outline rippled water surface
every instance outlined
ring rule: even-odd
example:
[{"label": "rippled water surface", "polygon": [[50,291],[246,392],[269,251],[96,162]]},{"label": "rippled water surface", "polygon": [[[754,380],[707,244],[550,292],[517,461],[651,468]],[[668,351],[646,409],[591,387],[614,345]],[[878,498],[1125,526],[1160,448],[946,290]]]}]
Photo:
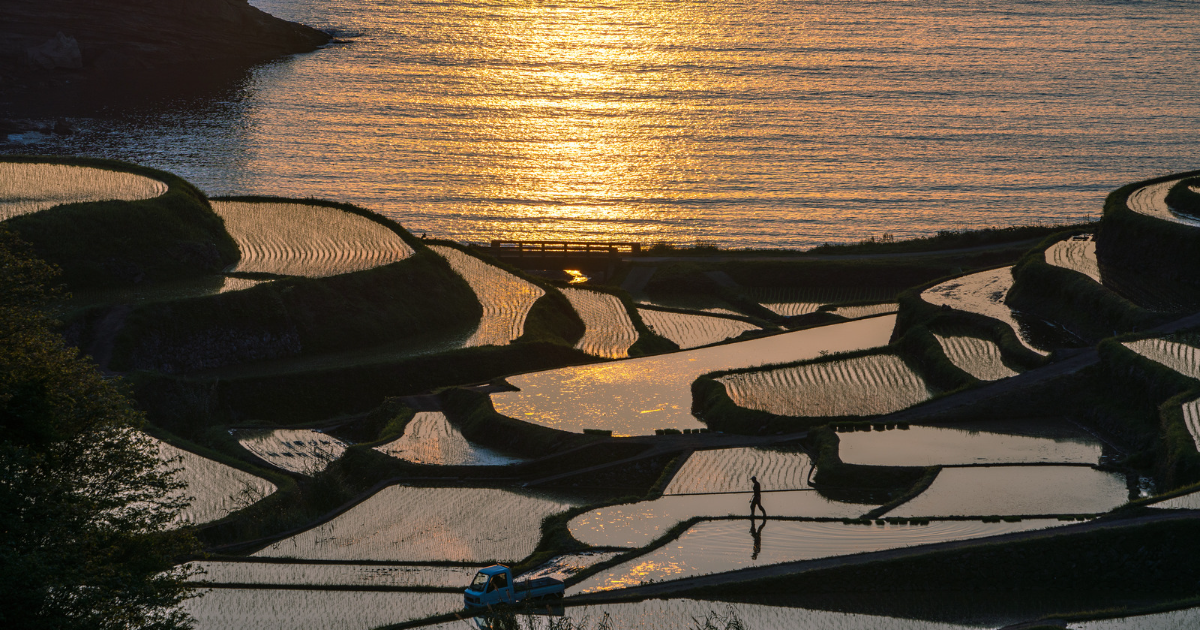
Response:
[{"label": "rippled water surface", "polygon": [[261,66],[217,96],[120,112],[115,121],[73,120],[82,133],[70,139],[29,139],[0,151],[91,154],[128,159],[178,172],[211,194],[268,194],[333,198],[374,207],[419,231],[457,239],[516,237],[705,240],[731,245],[803,246],[891,233],[902,238],[944,228],[1076,220],[1099,211],[1105,192],[1127,181],[1194,167],[1200,107],[1193,63],[1200,51],[1200,14],[1190,2],[919,2],[714,0],[538,3],[498,1],[253,0],[256,7],[331,31],[351,42]]}]

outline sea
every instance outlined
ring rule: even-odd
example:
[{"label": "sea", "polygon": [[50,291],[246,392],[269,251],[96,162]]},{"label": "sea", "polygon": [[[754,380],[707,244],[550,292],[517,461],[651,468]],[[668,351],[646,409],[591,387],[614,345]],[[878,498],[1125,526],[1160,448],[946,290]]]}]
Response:
[{"label": "sea", "polygon": [[29,134],[9,139],[3,153],[83,154],[121,159],[176,172],[211,195],[247,194],[326,198],[358,204],[396,219],[417,234],[475,242],[499,239],[697,243],[732,248],[794,248],[994,226],[1074,223],[1098,218],[1106,193],[1128,182],[1200,166],[1200,3],[1185,1],[631,0],[583,1],[252,0],[252,4],[274,15],[327,30],[338,38],[327,48],[262,64],[216,92],[147,101],[71,122],[80,133],[66,138]]}]

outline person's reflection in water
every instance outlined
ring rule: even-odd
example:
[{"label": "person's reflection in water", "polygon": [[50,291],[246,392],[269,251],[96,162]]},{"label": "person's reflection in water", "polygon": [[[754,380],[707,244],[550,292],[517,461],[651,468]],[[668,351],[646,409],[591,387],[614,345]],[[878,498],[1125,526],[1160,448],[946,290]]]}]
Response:
[{"label": "person's reflection in water", "polygon": [[752,560],[756,560],[761,552],[762,540],[762,531],[766,523],[766,519],[764,516],[761,523],[756,530],[755,523],[755,518],[752,516],[750,520],[750,531],[753,541],[753,549],[751,557]]}]

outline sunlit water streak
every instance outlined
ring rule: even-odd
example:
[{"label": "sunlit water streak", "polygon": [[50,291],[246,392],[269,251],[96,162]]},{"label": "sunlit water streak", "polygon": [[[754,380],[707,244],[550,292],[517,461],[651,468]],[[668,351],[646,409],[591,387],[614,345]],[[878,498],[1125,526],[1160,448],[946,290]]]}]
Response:
[{"label": "sunlit water streak", "polygon": [[1200,16],[1189,2],[944,2],[635,0],[613,4],[568,0],[551,5],[501,1],[435,3],[407,0],[255,0],[254,4],[274,14],[330,30],[353,42],[261,66],[222,95],[120,112],[116,120],[73,120],[82,134],[0,147],[5,152],[80,153],[128,159],[180,173],[209,193],[331,197],[376,208],[421,232],[458,239],[525,237],[705,241],[744,246],[804,246],[892,233],[900,238],[956,227],[1078,220],[1099,211],[1106,192],[1127,181],[1192,168],[1200,145],[1200,89],[1194,79],[1194,61],[1200,54]]}]

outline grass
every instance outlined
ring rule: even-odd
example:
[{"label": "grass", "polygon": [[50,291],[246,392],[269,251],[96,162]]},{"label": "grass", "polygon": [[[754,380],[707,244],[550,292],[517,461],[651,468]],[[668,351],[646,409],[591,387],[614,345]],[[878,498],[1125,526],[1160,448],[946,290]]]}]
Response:
[{"label": "grass", "polygon": [[1025,241],[1042,238],[1051,233],[1068,229],[1087,230],[1095,228],[1095,222],[1070,225],[1035,225],[1004,227],[995,227],[972,230],[941,230],[934,236],[896,241],[872,240],[856,244],[836,245],[828,244],[811,249],[808,253],[833,254],[861,254],[906,253],[1010,244],[1018,244]]},{"label": "grass", "polygon": [[1171,187],[1166,197],[1166,202],[1169,207],[1177,211],[1195,216],[1200,216],[1200,193],[1193,189],[1200,188],[1200,177],[1188,177]]},{"label": "grass", "polygon": [[239,256],[237,245],[224,229],[223,222],[212,210],[203,193],[182,179],[169,173],[116,161],[88,158],[5,156],[4,162],[66,164],[141,175],[167,184],[167,192],[157,197],[133,201],[116,200],[67,204],[5,221],[9,226],[33,246],[38,256],[62,269],[62,280],[73,290],[120,287],[190,278],[214,273],[237,261]]}]

